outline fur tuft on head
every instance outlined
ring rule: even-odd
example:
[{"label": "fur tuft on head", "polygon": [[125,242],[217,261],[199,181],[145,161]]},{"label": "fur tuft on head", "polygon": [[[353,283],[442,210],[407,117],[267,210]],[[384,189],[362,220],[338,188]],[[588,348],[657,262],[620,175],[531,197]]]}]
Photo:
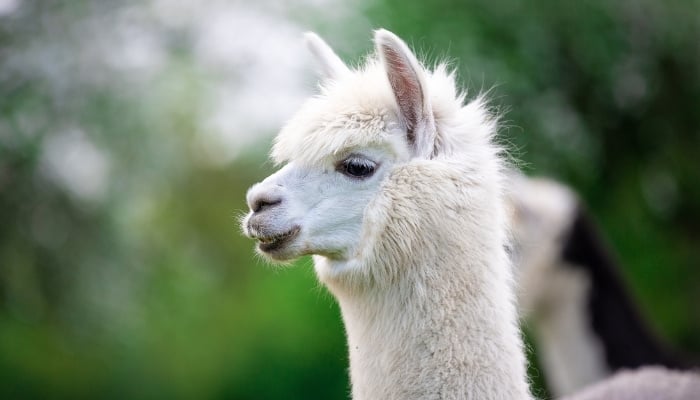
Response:
[{"label": "fur tuft on head", "polygon": [[498,121],[488,109],[485,97],[479,96],[465,104],[466,95],[457,89],[454,72],[449,70],[446,63],[440,63],[432,70],[425,68],[402,40],[386,30],[378,30],[375,34],[376,53],[368,58],[364,65],[354,70],[349,69],[317,35],[309,33],[305,36],[311,50],[321,62],[324,72],[320,93],[306,102],[301,109],[284,127],[276,138],[271,154],[272,159],[279,164],[294,160],[311,165],[323,165],[327,157],[358,148],[386,142],[389,137],[400,136],[408,142],[407,155],[412,158],[461,157],[476,161],[482,157],[490,159],[503,150],[493,143]]}]

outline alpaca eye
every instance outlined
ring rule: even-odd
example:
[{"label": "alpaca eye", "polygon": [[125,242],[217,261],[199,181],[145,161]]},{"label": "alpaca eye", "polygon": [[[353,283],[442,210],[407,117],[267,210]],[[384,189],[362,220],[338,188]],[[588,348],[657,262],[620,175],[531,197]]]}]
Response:
[{"label": "alpaca eye", "polygon": [[342,162],[339,166],[339,171],[348,176],[358,178],[365,178],[370,176],[374,173],[376,168],[376,164],[372,161],[366,159],[358,158],[348,158]]}]

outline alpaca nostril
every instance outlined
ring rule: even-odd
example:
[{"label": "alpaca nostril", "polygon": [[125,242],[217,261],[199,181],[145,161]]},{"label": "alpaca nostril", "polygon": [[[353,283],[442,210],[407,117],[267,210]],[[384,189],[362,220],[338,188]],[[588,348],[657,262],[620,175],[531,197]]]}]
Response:
[{"label": "alpaca nostril", "polygon": [[279,197],[272,198],[268,197],[260,197],[254,200],[251,208],[254,213],[260,212],[266,209],[281,203],[282,199]]},{"label": "alpaca nostril", "polygon": [[283,202],[284,198],[284,191],[277,187],[267,182],[261,182],[251,187],[246,194],[246,201],[252,213],[257,213],[262,212]]}]

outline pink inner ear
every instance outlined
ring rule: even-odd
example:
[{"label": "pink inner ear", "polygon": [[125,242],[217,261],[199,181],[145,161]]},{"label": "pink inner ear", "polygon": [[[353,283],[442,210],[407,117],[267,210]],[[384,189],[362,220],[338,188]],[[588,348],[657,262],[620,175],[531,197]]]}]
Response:
[{"label": "pink inner ear", "polygon": [[382,46],[384,58],[387,64],[387,74],[402,116],[407,126],[408,140],[412,145],[415,141],[414,131],[422,112],[422,103],[423,95],[422,88],[418,79],[417,73],[406,58],[390,46]]}]

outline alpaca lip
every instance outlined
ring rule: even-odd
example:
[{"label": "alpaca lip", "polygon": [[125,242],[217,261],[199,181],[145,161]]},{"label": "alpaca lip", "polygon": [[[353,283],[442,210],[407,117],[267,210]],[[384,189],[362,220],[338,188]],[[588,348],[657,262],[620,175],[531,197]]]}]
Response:
[{"label": "alpaca lip", "polygon": [[282,247],[295,237],[301,229],[297,226],[284,233],[266,237],[258,237],[257,239],[259,243],[259,249],[264,252],[271,252],[276,250]]}]

